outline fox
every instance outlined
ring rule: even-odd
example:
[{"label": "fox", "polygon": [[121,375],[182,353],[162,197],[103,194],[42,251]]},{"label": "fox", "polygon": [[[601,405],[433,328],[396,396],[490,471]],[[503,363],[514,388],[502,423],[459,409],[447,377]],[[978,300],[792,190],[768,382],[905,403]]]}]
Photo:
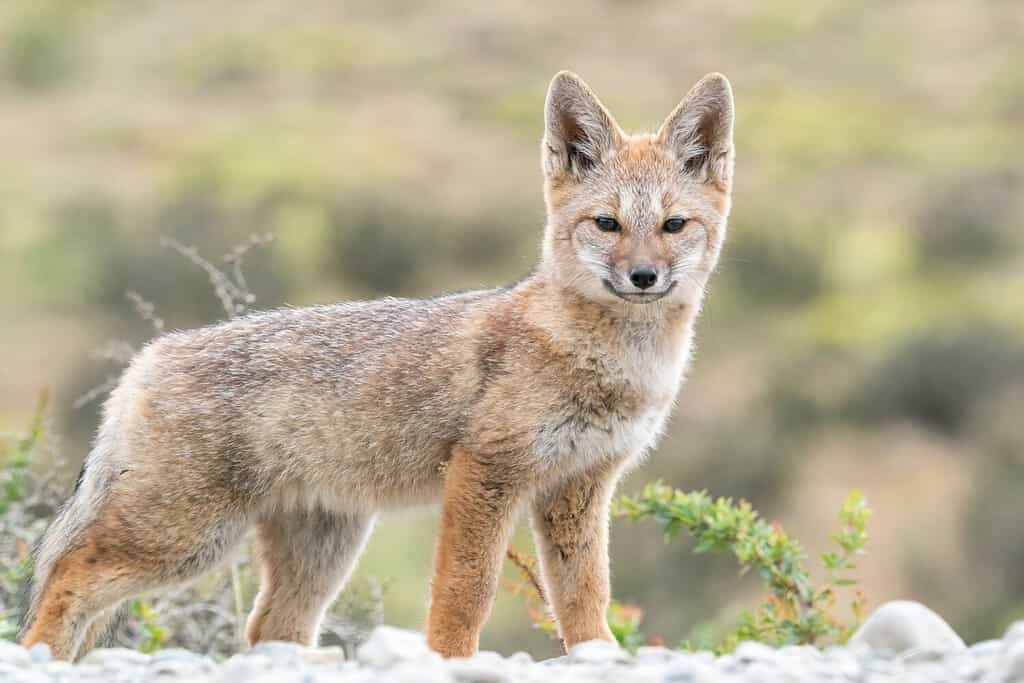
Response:
[{"label": "fox", "polygon": [[403,506],[441,504],[425,630],[428,646],[445,657],[471,657],[491,611],[505,549],[520,512],[529,516],[546,594],[564,647],[591,640],[615,641],[605,619],[609,603],[609,511],[617,481],[654,447],[672,410],[690,362],[696,320],[724,242],[734,174],[734,105],[731,84],[722,74],[710,73],[693,86],[655,133],[626,134],[584,80],[565,70],[554,76],[546,95],[541,160],[546,217],[539,261],[530,274],[511,286],[418,299],[388,298],[258,312],[196,330],[171,332],[155,339],[134,357],[104,404],[100,425],[73,492],[37,545],[21,644],[47,643],[56,658],[76,660],[94,647],[125,600],[195,579],[219,564],[253,530],[261,583],[244,634],[249,644],[272,640],[316,646],[321,620],[348,578],[380,514]]}]

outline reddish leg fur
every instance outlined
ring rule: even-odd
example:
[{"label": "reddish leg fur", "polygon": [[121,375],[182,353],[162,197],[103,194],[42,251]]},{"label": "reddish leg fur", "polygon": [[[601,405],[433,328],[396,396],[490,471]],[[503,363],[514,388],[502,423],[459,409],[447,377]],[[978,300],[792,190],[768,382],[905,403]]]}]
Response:
[{"label": "reddish leg fur", "polygon": [[94,618],[107,620],[106,614],[96,614],[114,607],[121,601],[123,589],[134,584],[147,575],[144,568],[127,565],[117,565],[102,557],[91,537],[84,545],[66,554],[53,568],[31,626],[22,639],[22,644],[27,647],[40,643],[49,643],[55,657],[62,659],[73,659],[81,649],[90,647],[105,625],[98,623],[95,629],[89,628]]},{"label": "reddish leg fur", "polygon": [[513,522],[513,516],[521,488],[508,470],[488,466],[464,451],[456,449],[447,468],[439,534],[437,542],[427,633],[429,647],[447,657],[469,657],[477,651],[481,627],[489,615],[497,588],[499,573]]}]

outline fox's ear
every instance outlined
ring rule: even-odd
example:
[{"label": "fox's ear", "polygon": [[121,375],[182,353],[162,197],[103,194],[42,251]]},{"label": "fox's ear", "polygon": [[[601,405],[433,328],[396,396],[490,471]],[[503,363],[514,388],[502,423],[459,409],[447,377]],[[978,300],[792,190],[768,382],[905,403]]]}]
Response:
[{"label": "fox's ear", "polygon": [[615,149],[622,139],[622,133],[618,125],[588,86],[576,75],[567,71],[561,71],[553,78],[548,91],[545,110],[545,132],[542,149],[542,160],[544,171],[549,177],[554,178],[569,174],[578,179],[604,160],[607,155]]},{"label": "fox's ear", "polygon": [[696,175],[705,181],[723,182],[727,185],[731,182],[733,163],[733,133],[734,111],[732,90],[728,80],[721,74],[713,73],[705,76],[693,87],[663,124],[658,134],[659,141],[673,150],[687,172]]}]

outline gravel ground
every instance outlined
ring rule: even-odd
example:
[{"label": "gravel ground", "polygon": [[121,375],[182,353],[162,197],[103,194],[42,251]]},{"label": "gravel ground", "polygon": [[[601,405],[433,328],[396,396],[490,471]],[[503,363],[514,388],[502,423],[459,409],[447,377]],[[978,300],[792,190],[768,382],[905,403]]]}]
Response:
[{"label": "gravel ground", "polygon": [[52,660],[45,645],[26,650],[11,643],[0,642],[0,681],[7,683],[170,681],[241,683],[350,683],[365,682],[424,683],[581,682],[748,683],[849,681],[888,683],[940,682],[1005,683],[1024,680],[1024,622],[1013,625],[1002,639],[987,641],[969,647],[936,615],[917,603],[902,602],[885,604],[860,629],[848,646],[821,651],[805,645],[775,649],[756,643],[744,643],[734,654],[716,658],[707,653],[685,653],[658,647],[643,647],[634,657],[605,642],[579,644],[565,657],[536,663],[524,652],[507,657],[484,651],[472,658],[445,660],[428,650],[420,634],[388,627],[379,627],[359,650],[355,661],[346,661],[340,649],[308,649],[285,643],[265,643],[220,663],[184,650],[167,650],[148,655],[124,649],[99,649],[74,665]]}]

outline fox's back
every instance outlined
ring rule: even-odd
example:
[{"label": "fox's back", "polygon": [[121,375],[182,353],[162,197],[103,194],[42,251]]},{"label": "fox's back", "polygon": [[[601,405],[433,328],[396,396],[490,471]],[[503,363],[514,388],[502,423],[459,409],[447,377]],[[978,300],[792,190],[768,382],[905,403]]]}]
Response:
[{"label": "fox's back", "polygon": [[448,447],[459,437],[476,380],[472,344],[451,342],[468,334],[467,328],[480,303],[501,295],[498,289],[421,300],[393,299],[269,311],[197,330],[168,334],[147,347],[135,360],[108,404],[108,421],[118,423],[111,429],[130,441],[126,458],[163,458],[167,467],[199,467],[217,471],[219,479],[243,489],[246,496],[259,495],[274,487],[317,478],[329,486],[329,480],[364,483],[368,489],[433,487]]}]

